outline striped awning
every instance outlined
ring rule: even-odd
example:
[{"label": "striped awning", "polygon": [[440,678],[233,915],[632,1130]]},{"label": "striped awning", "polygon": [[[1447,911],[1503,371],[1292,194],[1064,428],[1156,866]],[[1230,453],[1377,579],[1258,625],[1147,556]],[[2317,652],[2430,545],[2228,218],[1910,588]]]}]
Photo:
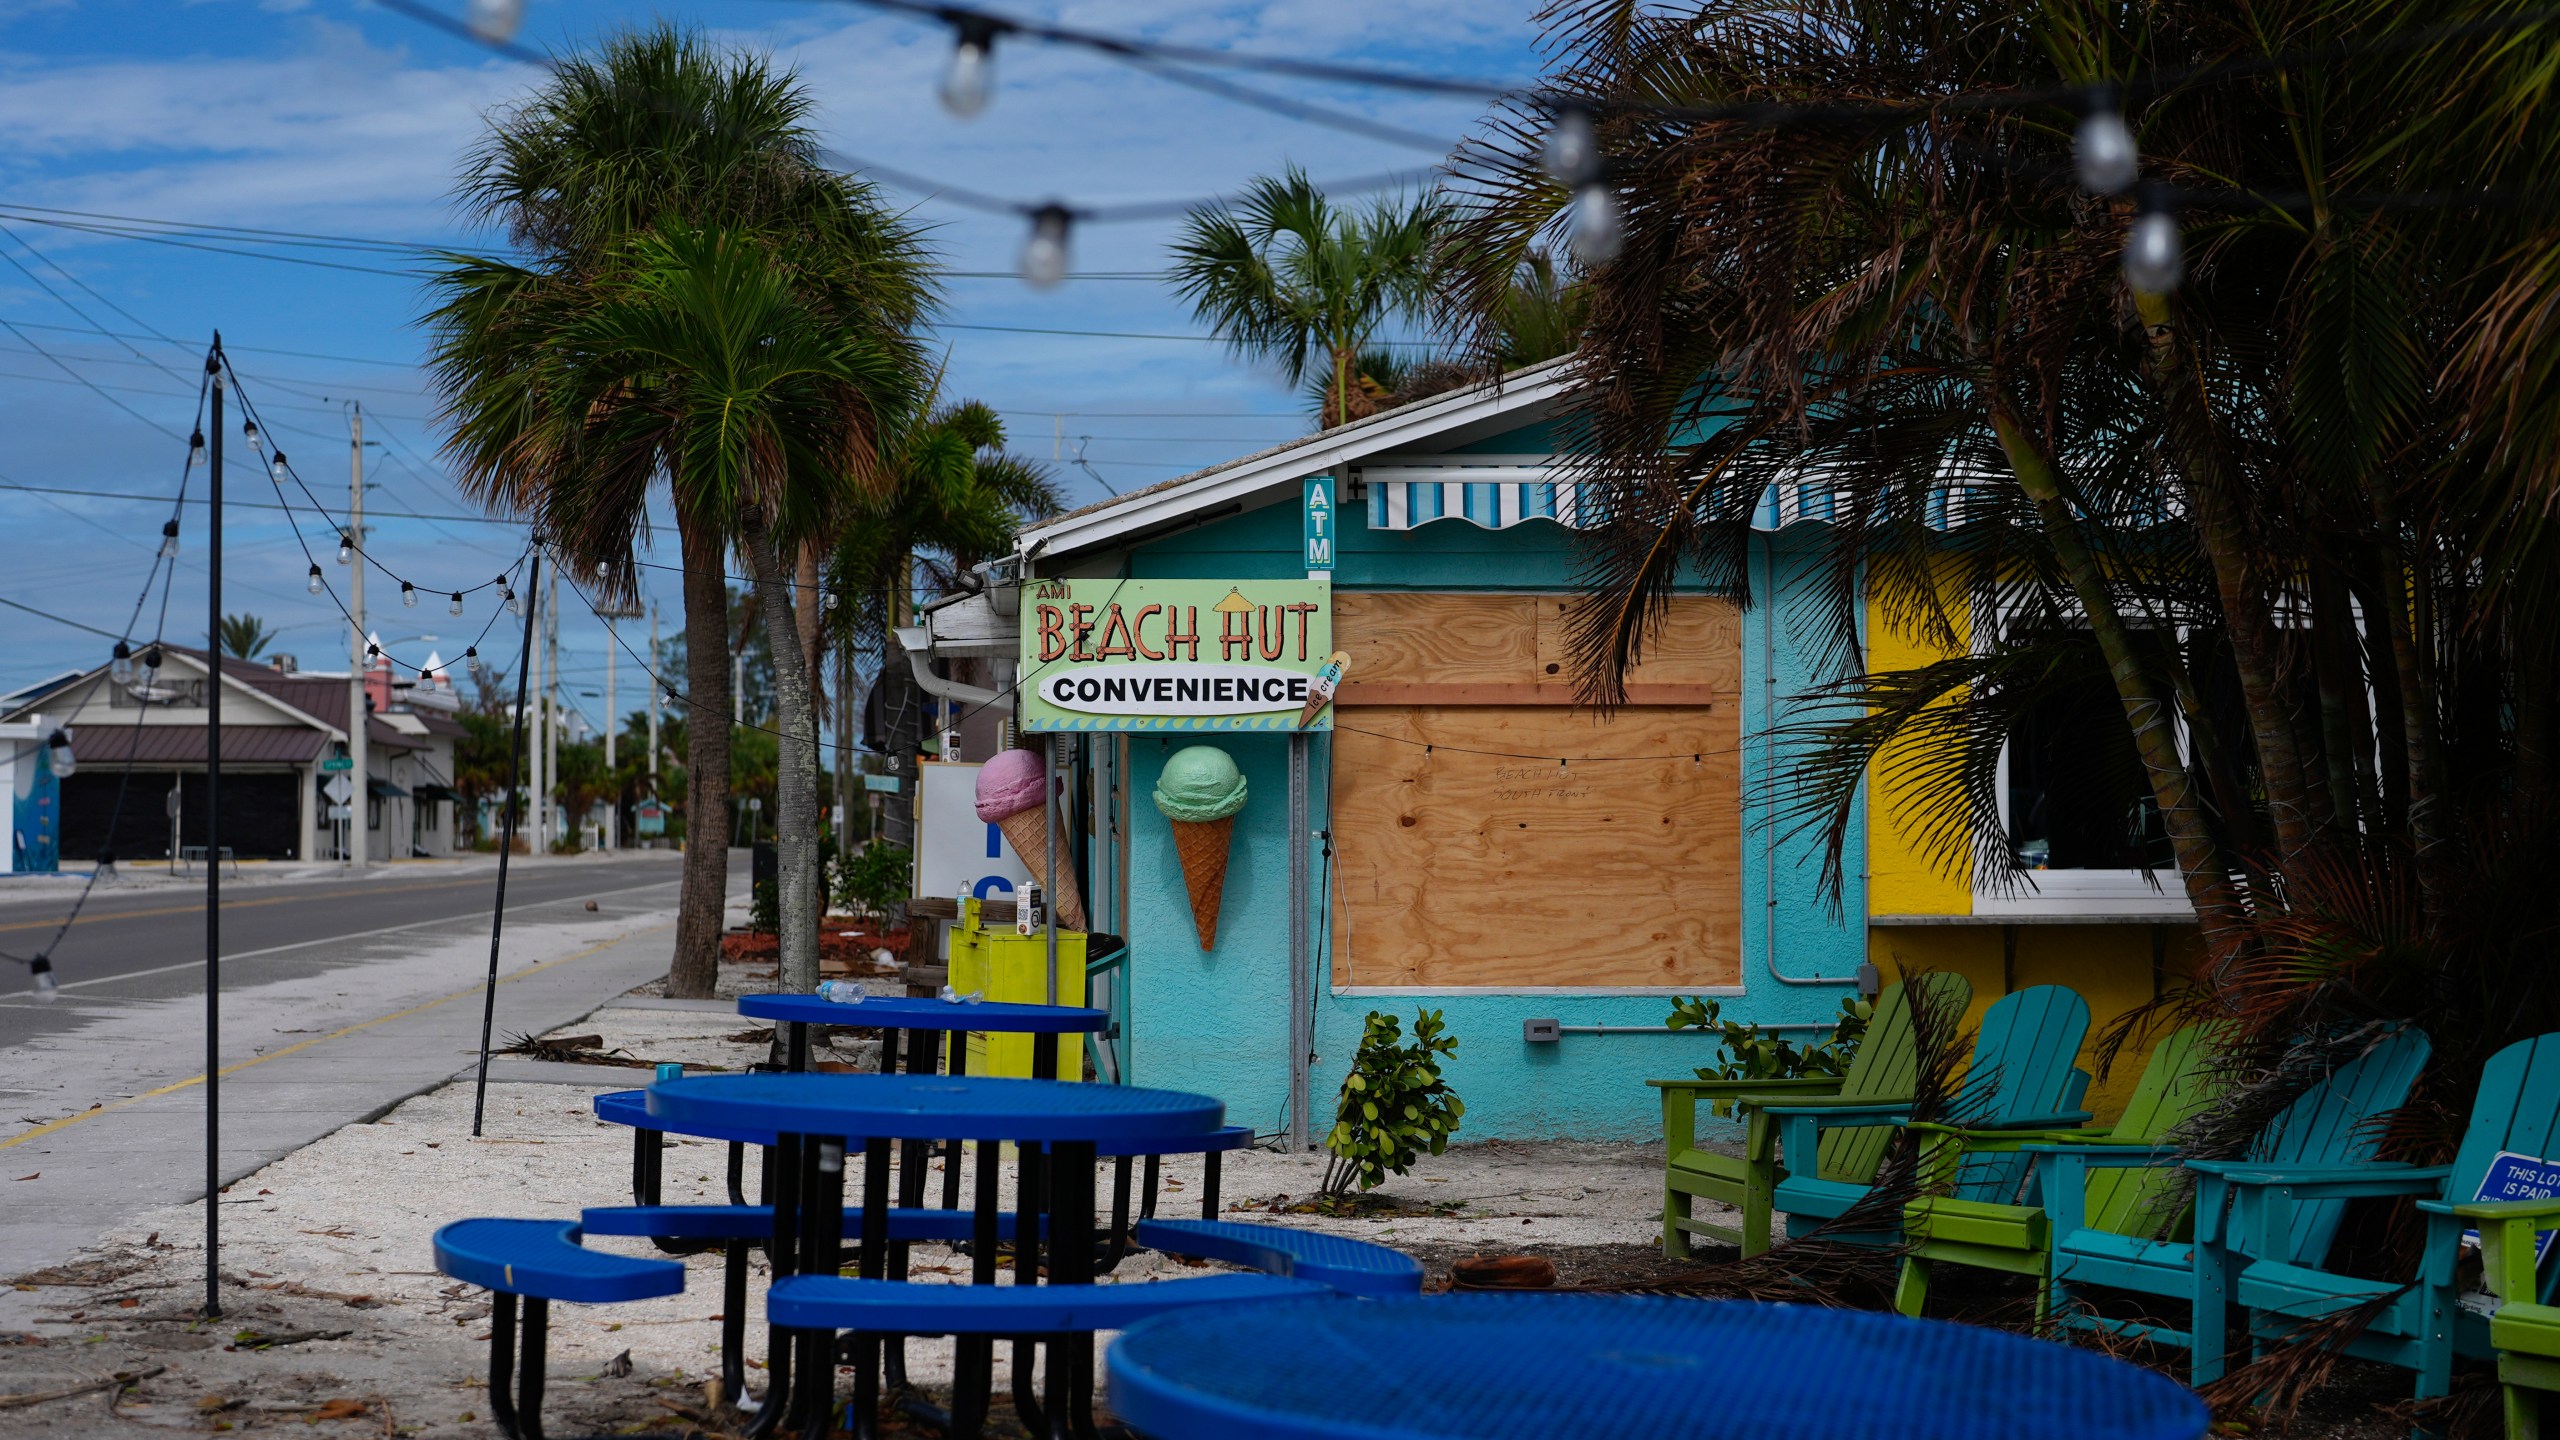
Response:
[{"label": "striped awning", "polygon": [[[1441,520],[1461,520],[1488,530],[1506,529],[1535,519],[1577,528],[1597,518],[1596,506],[1587,521],[1578,484],[1544,457],[1451,457],[1467,463],[1364,466],[1356,470],[1366,487],[1368,527],[1374,531],[1403,531]],[[1811,480],[1770,485],[1752,514],[1752,528],[1773,531],[1804,521],[1824,522],[1835,518],[1839,498],[1831,488]],[[1967,488],[1951,484],[1932,496],[1925,522],[1934,529],[1949,529],[1967,520]]]}]

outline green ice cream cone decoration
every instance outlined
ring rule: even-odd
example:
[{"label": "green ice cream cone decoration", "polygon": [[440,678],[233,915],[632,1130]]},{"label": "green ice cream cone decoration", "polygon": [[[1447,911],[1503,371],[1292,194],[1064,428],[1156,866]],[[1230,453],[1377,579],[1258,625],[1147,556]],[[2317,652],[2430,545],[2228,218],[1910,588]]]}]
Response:
[{"label": "green ice cream cone decoration", "polygon": [[1152,799],[1171,824],[1202,950],[1213,949],[1229,859],[1233,820],[1247,799],[1247,783],[1230,755],[1217,747],[1197,744],[1175,752],[1167,759]]}]

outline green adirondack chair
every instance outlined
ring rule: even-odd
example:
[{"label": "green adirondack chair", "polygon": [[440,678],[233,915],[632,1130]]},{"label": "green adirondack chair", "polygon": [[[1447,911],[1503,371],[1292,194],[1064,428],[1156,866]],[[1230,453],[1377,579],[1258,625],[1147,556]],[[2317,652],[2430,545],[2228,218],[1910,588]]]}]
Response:
[{"label": "green adirondack chair", "polygon": [[[1648,1081],[1661,1092],[1667,1157],[1662,1234],[1666,1257],[1690,1259],[1692,1234],[1738,1244],[1746,1257],[1769,1249],[1774,1167],[1766,1162],[1774,1142],[1764,1106],[1790,1100],[1834,1097],[1861,1103],[1908,1102],[1917,1083],[1918,1058],[1906,982],[1896,981],[1880,991],[1867,1031],[1841,1077],[1746,1081],[1687,1079]],[[1872,1179],[1890,1131],[1874,1124],[1823,1136],[1817,1168],[1825,1175],[1861,1182]],[[1738,1158],[1700,1147],[1697,1131],[1698,1104],[1703,1097],[1719,1112],[1739,1112],[1745,1127],[1745,1156]],[[1930,973],[1913,978],[1939,1014],[1959,1015],[1971,999],[1971,985],[1961,975]],[[1740,1228],[1691,1216],[1697,1198],[1719,1203],[1741,1212]]]},{"label": "green adirondack chair", "polygon": [[[2077,1108],[2088,1077],[2073,1065],[2090,1021],[2086,1001],[2066,987],[2048,985],[2015,992],[1995,1002],[1983,1016],[1973,1054],[1952,1107],[1975,1130],[2050,1130],[2083,1124],[2091,1117]],[[1875,1127],[1879,1151],[1892,1125],[1910,1118],[1911,1101],[1871,1102],[1844,1096],[1832,1100],[1792,1101],[1761,1107],[1774,1123],[1784,1156],[1818,1154],[1822,1143],[1841,1127]],[[1771,1203],[1787,1214],[1789,1235],[1799,1237],[1842,1215],[1866,1195],[1874,1176],[1871,1164],[1863,1178],[1836,1177],[1817,1164],[1812,1173],[1791,1170],[1771,1186]],[[1967,1155],[1948,1190],[1957,1199],[1988,1199],[2014,1196],[2023,1180],[2027,1160],[2022,1153]],[[1839,1236],[1864,1243],[1892,1243],[1898,1224],[1877,1232]],[[1754,1154],[1755,1164],[1774,1170],[1774,1158]]]},{"label": "green adirondack chair", "polygon": [[[2212,1055],[2208,1025],[2191,1025],[2173,1032],[2154,1048],[2120,1118],[2113,1126],[2065,1132],[1972,1129],[1909,1121],[1923,1148],[1919,1179],[1924,1195],[1904,1206],[1905,1253],[1894,1303],[1903,1314],[1917,1316],[1923,1312],[1932,1266],[1947,1263],[2037,1277],[2041,1322],[2049,1257],[2049,1230],[2045,1208],[2004,1199],[1969,1199],[1938,1193],[1951,1187],[1965,1162],[1975,1156],[2018,1151],[2028,1143],[2088,1143],[2154,1146],[2212,1097]],[[2169,1229],[2183,1207],[2174,1172],[2159,1168],[2140,1170],[2104,1169],[2088,1178],[2084,1200],[2089,1225],[2116,1233],[2149,1236]]]},{"label": "green adirondack chair", "polygon": [[[2343,1346],[2348,1353],[2411,1369],[2420,1400],[2447,1394],[2455,1356],[2487,1360],[2494,1354],[2488,1313],[2462,1302],[2458,1281],[2462,1231],[2476,1223],[2544,1222],[2539,1228],[2560,1227],[2560,1201],[2484,1203],[2474,1199],[2503,1156],[2549,1165],[2560,1153],[2560,1032],[2514,1043],[2493,1056],[2484,1069],[2464,1138],[2451,1166],[2418,1167],[2369,1160],[2360,1165],[2319,1167],[2246,1166],[2224,1172],[2234,1205],[2233,1227],[2255,1236],[2257,1255],[2279,1254],[2305,1202],[2338,1202],[2363,1196],[2415,1196],[2426,1227],[2419,1274],[2407,1285],[2331,1273],[2314,1262],[2259,1258],[2240,1270],[2233,1288],[2257,1341],[2278,1339],[2305,1323],[2365,1306],[2372,1318]],[[2553,1278],[2544,1276],[2529,1288],[2535,1302],[2549,1303]]]},{"label": "green adirondack chair", "polygon": [[2490,1317],[2489,1336],[2496,1353],[2503,1396],[2506,1435],[2512,1440],[2540,1440],[2540,1392],[2560,1391],[2560,1307],[2538,1303],[2537,1230],[2560,1227],[2560,1200],[2519,1200],[2458,1206],[2457,1211],[2476,1224],[2481,1237],[2484,1281],[2502,1302]]},{"label": "green adirondack chair", "polygon": [[[2223,1375],[2231,1258],[2259,1255],[2257,1236],[2232,1230],[2224,1173],[2239,1167],[2335,1167],[2369,1159],[2376,1141],[2369,1120],[2402,1104],[2430,1054],[2429,1038],[2418,1027],[2401,1025],[2299,1096],[2264,1129],[2243,1161],[2191,1161],[2156,1143],[2113,1143],[2103,1140],[2028,1146],[2050,1236],[2042,1311],[2066,1328],[2095,1330],[2190,1349],[2191,1381],[2202,1385]],[[2108,1223],[2096,1183],[2105,1173],[2139,1169],[2163,1173],[2182,1165],[2197,1172],[2192,1238],[2160,1238],[2158,1231]],[[2295,1208],[2293,1228],[2269,1254],[2314,1266],[2325,1258],[2344,1212],[2343,1201],[2321,1201]],[[2189,1328],[2103,1316],[2079,1301],[2084,1288],[2128,1290],[2182,1303],[2190,1310]]]}]

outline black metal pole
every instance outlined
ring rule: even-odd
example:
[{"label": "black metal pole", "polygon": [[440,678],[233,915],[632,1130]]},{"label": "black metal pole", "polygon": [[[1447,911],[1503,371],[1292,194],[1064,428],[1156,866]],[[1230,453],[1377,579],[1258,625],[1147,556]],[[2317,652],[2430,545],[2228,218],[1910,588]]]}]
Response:
[{"label": "black metal pole", "polygon": [[475,1088],[473,1137],[482,1134],[496,984],[498,976],[505,893],[515,828],[515,801],[523,761],[528,676],[539,598],[540,547],[538,542],[532,550],[524,597],[525,630],[518,665],[518,693],[510,756],[508,784],[502,809],[502,832],[488,971],[484,995],[484,1011]]},{"label": "black metal pole", "polygon": [[222,521],[224,442],[222,357],[218,330],[205,363],[209,377],[211,426],[210,449],[208,631],[206,853],[206,989],[205,1290],[204,1316],[220,1316],[218,1252],[220,1189],[219,1120],[219,996],[220,892],[219,803],[222,681]]}]

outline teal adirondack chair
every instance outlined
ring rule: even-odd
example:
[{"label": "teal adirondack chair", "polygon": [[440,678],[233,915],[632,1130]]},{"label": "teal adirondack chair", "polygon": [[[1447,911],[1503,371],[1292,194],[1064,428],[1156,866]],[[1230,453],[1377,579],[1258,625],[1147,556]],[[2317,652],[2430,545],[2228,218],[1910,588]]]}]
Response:
[{"label": "teal adirondack chair", "polygon": [[[2224,1347],[2231,1257],[2269,1254],[2313,1266],[2325,1258],[2343,1213],[2343,1202],[2322,1201],[2294,1210],[2294,1226],[2275,1248],[2261,1252],[2257,1236],[2232,1230],[2224,1174],[2237,1167],[2334,1167],[2368,1160],[2376,1143],[2369,1120],[2402,1104],[2432,1049],[2427,1036],[2415,1026],[2401,1026],[2299,1096],[2265,1128],[2243,1161],[2184,1161],[2175,1151],[2151,1142],[2116,1144],[2103,1140],[2028,1146],[2047,1217],[2049,1245],[2044,1311],[2066,1328],[2090,1329],[2191,1349],[2191,1382],[2205,1384],[2225,1373]],[[2141,1167],[2164,1171],[2183,1163],[2198,1173],[2192,1239],[2164,1238],[2137,1225],[2114,1224],[2096,1184],[2105,1173]],[[2189,1329],[2103,1316],[2078,1303],[2083,1287],[2127,1290],[2188,1304]]]},{"label": "teal adirondack chair", "polygon": [[[1982,1130],[1914,1121],[1908,1127],[1920,1133],[1922,1195],[1904,1206],[1906,1247],[1894,1304],[1904,1315],[1921,1315],[1933,1266],[1942,1263],[2034,1276],[2038,1284],[2040,1320],[2051,1253],[2046,1208],[2005,1199],[1963,1199],[1940,1193],[1967,1157],[2047,1142],[2154,1146],[2212,1097],[2214,1048],[2207,1025],[2188,1025],[2166,1036],[2153,1049],[2120,1117],[2112,1127],[2076,1131]],[[2183,1205],[2170,1170],[2108,1170],[2093,1175],[2086,1181],[2085,1208],[2091,1227],[2115,1233],[2149,1235],[2168,1229]]]},{"label": "teal adirondack chair", "polygon": [[[2233,1291],[2248,1312],[2253,1339],[2278,1339],[2303,1324],[2361,1306],[2374,1306],[2369,1323],[2344,1346],[2348,1353],[2413,1370],[2418,1399],[2448,1394],[2454,1357],[2492,1358],[2489,1316],[2461,1302],[2457,1277],[2464,1228],[2514,1220],[2514,1203],[2476,1203],[2475,1196],[2501,1154],[2560,1162],[2560,1032],[2511,1044],[2485,1066],[2467,1129],[2453,1165],[2421,1167],[2374,1161],[2348,1166],[2237,1166],[2224,1173],[2233,1201],[2233,1229],[2255,1236],[2257,1255],[2278,1255],[2306,1209],[2365,1196],[2414,1195],[2427,1225],[2419,1273],[2411,1285],[2334,1274],[2313,1261],[2257,1259],[2239,1272]],[[2544,1276],[2533,1299],[2548,1304],[2554,1277]],[[2538,1212],[2560,1227],[2560,1199]]]},{"label": "teal adirondack chair", "polygon": [[[2089,1078],[2073,1064],[2088,1028],[2087,1002],[2067,987],[2047,985],[2015,992],[1994,1003],[1983,1017],[1971,1061],[1958,1088],[1953,1112],[1970,1130],[2052,1129],[2083,1124],[2091,1117],[2077,1108]],[[1850,1126],[1886,1127],[1910,1117],[1911,1101],[1863,1102],[1844,1096],[1834,1100],[1792,1101],[1763,1107],[1778,1129],[1781,1152],[1788,1157],[1817,1154],[1828,1133]],[[1797,1238],[1844,1214],[1869,1192],[1873,1167],[1864,1179],[1833,1178],[1816,1166],[1812,1174],[1793,1170],[1771,1188],[1774,1206],[1787,1214],[1789,1236]],[[2013,1199],[2023,1181],[2027,1159],[2021,1152],[1966,1155],[1946,1191],[1956,1199]],[[1899,1224],[1878,1232],[1839,1236],[1865,1243],[1891,1243]]]},{"label": "teal adirondack chair", "polygon": [[[1908,1103],[1915,1090],[1918,1064],[1916,1040],[1905,982],[1896,981],[1879,992],[1869,1026],[1843,1076],[1759,1081],[1685,1079],[1648,1081],[1661,1091],[1667,1154],[1662,1235],[1667,1258],[1690,1259],[1692,1234],[1738,1244],[1746,1257],[1769,1249],[1775,1167],[1773,1129],[1764,1107],[1791,1100],[1833,1097],[1857,1103]],[[1884,1126],[1842,1128],[1821,1138],[1816,1166],[1823,1176],[1861,1183],[1871,1180],[1891,1133]],[[1701,1147],[1697,1131],[1698,1103],[1703,1097],[1718,1111],[1739,1111],[1745,1125],[1745,1155],[1738,1158]],[[1971,984],[1958,974],[1928,972],[1909,981],[1930,999],[1937,1014],[1960,1014],[1970,1001]],[[1740,1212],[1740,1228],[1691,1216],[1696,1198],[1719,1203]]]}]

